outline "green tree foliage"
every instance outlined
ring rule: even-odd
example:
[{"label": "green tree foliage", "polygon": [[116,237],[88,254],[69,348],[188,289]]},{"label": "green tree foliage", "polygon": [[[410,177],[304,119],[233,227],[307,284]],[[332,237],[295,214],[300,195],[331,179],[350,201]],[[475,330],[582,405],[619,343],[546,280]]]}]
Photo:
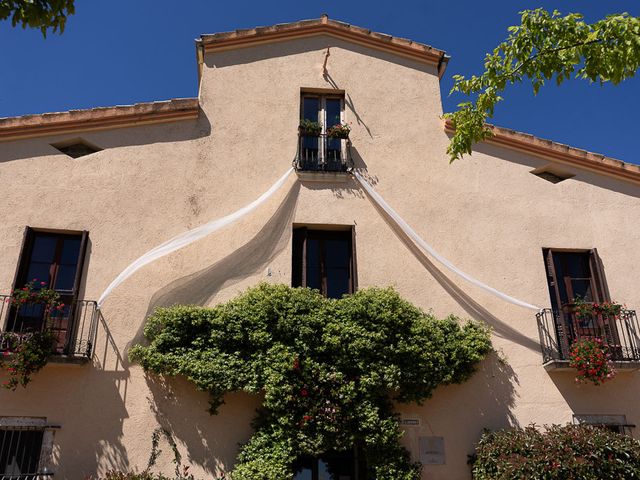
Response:
[{"label": "green tree foliage", "polygon": [[486,120],[492,117],[497,103],[503,99],[499,95],[508,85],[525,81],[531,82],[535,95],[547,81],[554,80],[558,86],[565,80],[574,77],[600,83],[609,82],[615,84],[634,76],[640,64],[640,18],[625,13],[610,15],[603,19],[591,24],[584,22],[581,14],[570,14],[563,17],[557,10],[550,13],[543,9],[521,11],[521,25],[510,27],[507,39],[496,47],[491,54],[486,54],[483,74],[466,79],[458,74],[453,77],[455,81],[451,93],[460,92],[469,96],[475,96],[475,100],[459,104],[457,111],[444,115],[455,126],[455,133],[447,150],[451,162],[471,153],[473,143],[486,139],[492,135],[491,129],[486,125]]},{"label": "green tree foliage", "polygon": [[0,20],[5,20],[10,18],[13,26],[20,24],[23,28],[27,27],[40,29],[44,36],[50,28],[55,33],[56,31],[63,32],[65,27],[67,16],[74,14],[75,11],[74,6],[75,0],[0,0]]},{"label": "green tree foliage", "polygon": [[134,346],[129,358],[140,363],[146,371],[167,375],[184,375],[199,389],[210,393],[213,414],[222,403],[227,391],[264,392],[264,402],[254,422],[255,434],[242,449],[232,476],[233,480],[284,480],[292,478],[294,462],[303,455],[316,456],[329,451],[347,451],[359,444],[364,451],[371,477],[380,480],[414,480],[419,477],[419,467],[411,462],[408,453],[399,443],[401,432],[392,402],[420,402],[430,397],[438,385],[462,382],[471,376],[475,366],[491,349],[489,331],[476,323],[461,324],[456,318],[437,319],[405,301],[392,289],[365,289],[339,300],[325,299],[317,291],[263,284],[246,292],[236,299],[212,308],[181,306],[159,309],[149,318],[144,330],[149,346]]},{"label": "green tree foliage", "polygon": [[582,425],[548,426],[543,431],[533,426],[489,433],[485,433],[478,444],[473,465],[473,480],[483,480],[542,479],[549,480],[629,480],[640,479],[640,442],[630,437],[621,435],[606,429]]}]

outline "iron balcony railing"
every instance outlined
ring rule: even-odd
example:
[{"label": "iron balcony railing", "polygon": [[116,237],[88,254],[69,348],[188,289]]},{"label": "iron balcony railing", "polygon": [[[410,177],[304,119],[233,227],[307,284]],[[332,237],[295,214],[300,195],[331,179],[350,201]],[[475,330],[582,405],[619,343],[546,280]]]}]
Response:
[{"label": "iron balcony railing", "polygon": [[348,138],[344,139],[329,137],[325,134],[317,135],[308,135],[303,132],[299,132],[298,150],[294,165],[297,170],[302,171],[346,172],[351,170],[353,167],[350,151],[351,144]]},{"label": "iron balcony railing", "polygon": [[0,474],[0,480],[49,480],[53,479],[54,473],[35,473],[33,474]]},{"label": "iron balcony railing", "polygon": [[91,358],[94,346],[98,319],[96,302],[89,300],[76,300],[62,308],[49,311],[45,305],[37,303],[28,303],[17,306],[13,304],[11,295],[0,295],[0,352],[12,351],[18,345],[28,339],[33,333],[47,329],[53,333],[52,355],[62,355]]},{"label": "iron balcony railing", "polygon": [[621,310],[618,315],[605,315],[599,314],[587,317],[579,317],[570,311],[554,313],[551,309],[544,309],[536,315],[539,332],[544,363],[557,360],[569,360],[571,346],[576,340],[588,338],[599,338],[607,348],[611,360],[619,362],[629,362],[640,361],[640,327],[635,310]]}]

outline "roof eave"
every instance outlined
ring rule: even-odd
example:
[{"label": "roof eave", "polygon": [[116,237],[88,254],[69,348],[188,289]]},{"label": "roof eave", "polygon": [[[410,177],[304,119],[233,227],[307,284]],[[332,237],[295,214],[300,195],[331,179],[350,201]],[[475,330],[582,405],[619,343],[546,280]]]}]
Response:
[{"label": "roof eave", "polygon": [[[640,184],[640,166],[602,155],[524,133],[488,124],[494,134],[483,142],[530,154],[540,158],[622,180],[636,184]],[[455,128],[450,121],[445,121],[445,131],[451,134],[455,132]]]},{"label": "roof eave", "polygon": [[139,103],[132,105],[94,108],[90,109],[48,113],[4,118],[0,118],[0,142],[45,136],[78,132],[102,130],[196,119],[199,113],[199,104],[197,98],[184,98],[158,102]]}]

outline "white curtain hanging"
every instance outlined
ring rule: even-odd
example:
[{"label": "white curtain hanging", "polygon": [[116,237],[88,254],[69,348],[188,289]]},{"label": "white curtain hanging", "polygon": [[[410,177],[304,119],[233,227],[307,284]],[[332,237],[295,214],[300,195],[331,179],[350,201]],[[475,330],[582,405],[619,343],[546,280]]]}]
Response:
[{"label": "white curtain hanging", "polygon": [[292,172],[294,168],[290,168],[285,174],[264,193],[253,202],[238,210],[233,213],[219,219],[210,222],[178,235],[147,252],[141,256],[124,269],[109,285],[102,294],[96,304],[99,310],[106,299],[114,289],[141,268],[154,261],[225,227],[245,216],[267,201],[276,191],[282,187],[289,176]]},{"label": "white curtain hanging", "polygon": [[401,229],[404,233],[433,258],[449,270],[464,279],[468,282],[507,302],[526,308],[537,311],[543,310],[541,308],[510,296],[491,287],[478,280],[459,269],[448,260],[439,254],[416,233],[386,202],[358,172],[354,171],[354,175],[369,195],[371,199],[385,211]]}]

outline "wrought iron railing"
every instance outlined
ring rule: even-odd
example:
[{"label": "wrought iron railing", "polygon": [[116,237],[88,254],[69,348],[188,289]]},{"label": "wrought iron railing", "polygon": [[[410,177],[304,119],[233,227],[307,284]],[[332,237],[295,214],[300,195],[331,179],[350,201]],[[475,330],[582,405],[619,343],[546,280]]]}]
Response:
[{"label": "wrought iron railing", "polygon": [[307,135],[303,132],[299,132],[298,149],[296,158],[294,165],[297,170],[306,171],[345,172],[350,171],[353,167],[350,151],[351,144],[348,138],[344,139],[329,137],[325,134],[319,135]]},{"label": "wrought iron railing", "polygon": [[31,474],[0,474],[0,480],[51,480],[55,474],[52,473],[35,473]]},{"label": "wrought iron railing", "polygon": [[595,314],[587,317],[579,316],[569,311],[565,312],[554,312],[550,309],[544,309],[536,315],[544,363],[555,360],[569,360],[571,345],[577,340],[587,338],[599,338],[607,349],[612,361],[625,362],[640,361],[640,327],[635,310],[621,310],[618,315]]},{"label": "wrought iron railing", "polygon": [[10,295],[0,295],[0,352],[10,351],[35,333],[47,329],[53,334],[52,355],[64,355],[80,357],[91,357],[95,341],[98,318],[97,311],[97,302],[89,300],[77,300],[58,309],[49,310],[45,305],[37,303],[28,303],[15,306]]}]

